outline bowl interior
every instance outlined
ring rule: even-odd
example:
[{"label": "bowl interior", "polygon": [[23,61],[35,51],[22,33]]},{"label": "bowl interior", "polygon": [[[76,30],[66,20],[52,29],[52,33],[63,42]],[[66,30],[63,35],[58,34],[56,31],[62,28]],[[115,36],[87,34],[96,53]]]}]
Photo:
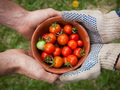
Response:
[{"label": "bowl interior", "polygon": [[[35,59],[42,65],[44,69],[52,73],[61,74],[66,72],[71,71],[81,66],[82,62],[83,63],[87,56],[89,52],[90,48],[90,40],[88,35],[86,31],[81,25],[76,22],[69,22],[64,20],[60,17],[53,17],[55,18],[50,18],[48,19],[38,26],[34,33],[32,37],[31,44],[32,53]],[[45,33],[49,32],[48,28],[52,23],[56,23],[55,22],[61,25],[62,26],[63,26],[67,24],[71,24],[71,25],[76,27],[77,29],[81,40],[83,41],[84,45],[83,47],[85,52],[85,56],[82,57],[79,61],[77,65],[71,68],[72,67],[64,67],[57,69],[59,68],[55,68],[51,67],[42,60],[40,56],[41,54],[40,49],[39,51],[36,47],[36,43],[38,42],[39,37],[43,35]]]}]

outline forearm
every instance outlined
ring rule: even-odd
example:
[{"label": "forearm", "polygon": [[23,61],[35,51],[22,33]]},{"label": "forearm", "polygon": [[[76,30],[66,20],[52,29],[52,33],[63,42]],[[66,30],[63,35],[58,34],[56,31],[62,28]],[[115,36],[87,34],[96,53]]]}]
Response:
[{"label": "forearm", "polygon": [[22,22],[22,18],[26,15],[27,15],[28,12],[24,9],[15,3],[11,1],[7,0],[0,0],[0,24],[2,24],[2,25],[18,30],[16,29],[20,27],[18,27],[20,22],[21,20]]},{"label": "forearm", "polygon": [[11,55],[13,54],[7,51],[3,51],[5,52],[1,52],[0,55],[0,76],[9,75],[15,73],[16,73],[16,72],[19,68],[17,65],[16,61],[15,61],[13,56]]}]

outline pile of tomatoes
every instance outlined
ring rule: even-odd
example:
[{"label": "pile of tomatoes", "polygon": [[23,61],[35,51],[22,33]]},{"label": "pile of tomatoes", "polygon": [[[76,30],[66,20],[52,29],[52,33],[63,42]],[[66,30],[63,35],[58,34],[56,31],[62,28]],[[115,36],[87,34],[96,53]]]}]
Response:
[{"label": "pile of tomatoes", "polygon": [[42,60],[46,63],[52,67],[57,68],[65,67],[65,66],[69,67],[68,66],[72,67],[76,65],[81,57],[85,55],[83,47],[83,42],[80,38],[78,33],[77,32],[76,28],[69,24],[62,26],[60,24],[57,23],[51,24],[50,28],[49,26],[48,29],[49,27],[49,32],[42,35],[36,45],[38,49],[42,51],[41,56]]}]

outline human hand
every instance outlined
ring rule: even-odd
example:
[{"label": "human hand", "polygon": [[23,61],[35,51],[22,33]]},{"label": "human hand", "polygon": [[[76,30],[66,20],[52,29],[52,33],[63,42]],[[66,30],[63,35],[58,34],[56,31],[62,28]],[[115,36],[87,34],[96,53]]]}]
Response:
[{"label": "human hand", "polygon": [[30,40],[34,31],[39,24],[40,24],[47,19],[51,17],[58,16],[62,13],[59,11],[57,11],[53,9],[49,8],[50,9],[37,10],[33,11],[29,11],[23,16],[25,17],[21,17],[18,21],[18,24],[16,26],[18,27],[14,28],[25,37]]},{"label": "human hand", "polygon": [[[82,80],[87,79],[97,78],[100,74],[100,72],[102,68],[112,70],[114,70],[114,65],[115,67],[116,60],[120,52],[120,44],[104,44],[116,39],[120,38],[119,25],[120,25],[119,20],[119,18],[115,12],[114,11],[108,14],[104,15],[99,11],[94,11],[85,10],[81,11],[64,11],[62,14],[63,19],[69,21],[76,21],[83,24],[85,27],[90,37],[91,41],[91,49],[89,54],[87,58],[84,62],[81,67],[74,71],[73,71],[63,74],[59,77],[61,83],[62,82],[74,82]],[[117,19],[118,21],[116,21]]]},{"label": "human hand", "polygon": [[0,73],[1,77],[3,75],[7,75],[15,73],[23,74],[24,75],[37,80],[41,80],[45,81],[49,83],[53,83],[59,76],[60,75],[53,74],[45,71],[41,65],[35,60],[34,60],[29,52],[21,49],[10,49],[12,50],[8,50],[4,52],[0,53]]}]

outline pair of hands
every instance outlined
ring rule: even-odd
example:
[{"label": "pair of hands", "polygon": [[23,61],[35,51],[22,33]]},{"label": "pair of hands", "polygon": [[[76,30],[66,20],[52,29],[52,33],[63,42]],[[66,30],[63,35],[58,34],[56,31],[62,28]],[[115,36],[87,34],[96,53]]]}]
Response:
[{"label": "pair of hands", "polygon": [[[41,65],[34,59],[33,59],[32,55],[28,51],[20,49],[10,49],[12,50],[8,50],[4,52],[0,53],[0,75],[7,75],[15,73],[24,74],[24,75],[37,80],[42,80],[47,82],[52,83],[58,79],[59,75],[53,74],[45,71]],[[45,20],[51,17],[60,15],[62,13],[53,9],[42,9],[44,10],[39,10],[28,12],[30,11],[26,11],[26,15],[25,13],[24,17],[19,18],[16,26],[12,28],[16,29],[20,34],[21,34],[29,40],[30,40],[34,31],[37,26]]]},{"label": "pair of hands", "polygon": [[[15,49],[13,50],[2,52],[3,56],[8,55],[9,61],[6,60],[2,65],[11,63],[11,66],[8,65],[8,67],[4,68],[2,73],[5,74],[17,73],[26,75],[27,76],[38,80],[42,80],[47,82],[52,83],[58,79],[58,76],[61,82],[73,82],[85,79],[96,78],[100,75],[101,68],[109,69],[113,70],[115,68],[113,68],[120,50],[120,45],[118,44],[112,45],[114,44],[105,45],[102,43],[107,43],[113,40],[118,39],[120,38],[119,26],[119,22],[120,21],[116,22],[116,20],[120,18],[113,12],[108,15],[102,15],[102,13],[98,11],[91,11],[85,10],[87,11],[80,11],[62,12],[62,18],[68,21],[76,21],[81,23],[85,26],[88,33],[90,37],[91,41],[91,49],[90,53],[88,57],[80,68],[74,71],[66,73],[60,76],[60,78],[58,75],[49,73],[44,70],[38,63],[36,60],[34,60],[28,52],[24,50]],[[55,16],[61,15],[61,12],[53,10],[54,9],[43,9],[45,10],[40,10],[29,12],[24,16],[26,17],[21,18],[21,22],[18,24],[19,26],[14,28],[17,30],[17,31],[30,40],[32,35],[34,31],[37,26],[38,25],[48,18]],[[115,50],[110,52],[110,48],[112,48]],[[113,35],[113,37],[109,38],[110,36],[108,35]],[[13,65],[13,63],[16,63],[16,66]],[[118,23],[117,25],[116,25],[113,23]],[[110,31],[108,33],[108,30],[112,30]],[[107,56],[105,55],[109,55],[109,57]],[[115,29],[115,28],[119,28],[118,29]],[[113,34],[111,33],[116,32]],[[109,26],[110,24],[110,28]]]}]

